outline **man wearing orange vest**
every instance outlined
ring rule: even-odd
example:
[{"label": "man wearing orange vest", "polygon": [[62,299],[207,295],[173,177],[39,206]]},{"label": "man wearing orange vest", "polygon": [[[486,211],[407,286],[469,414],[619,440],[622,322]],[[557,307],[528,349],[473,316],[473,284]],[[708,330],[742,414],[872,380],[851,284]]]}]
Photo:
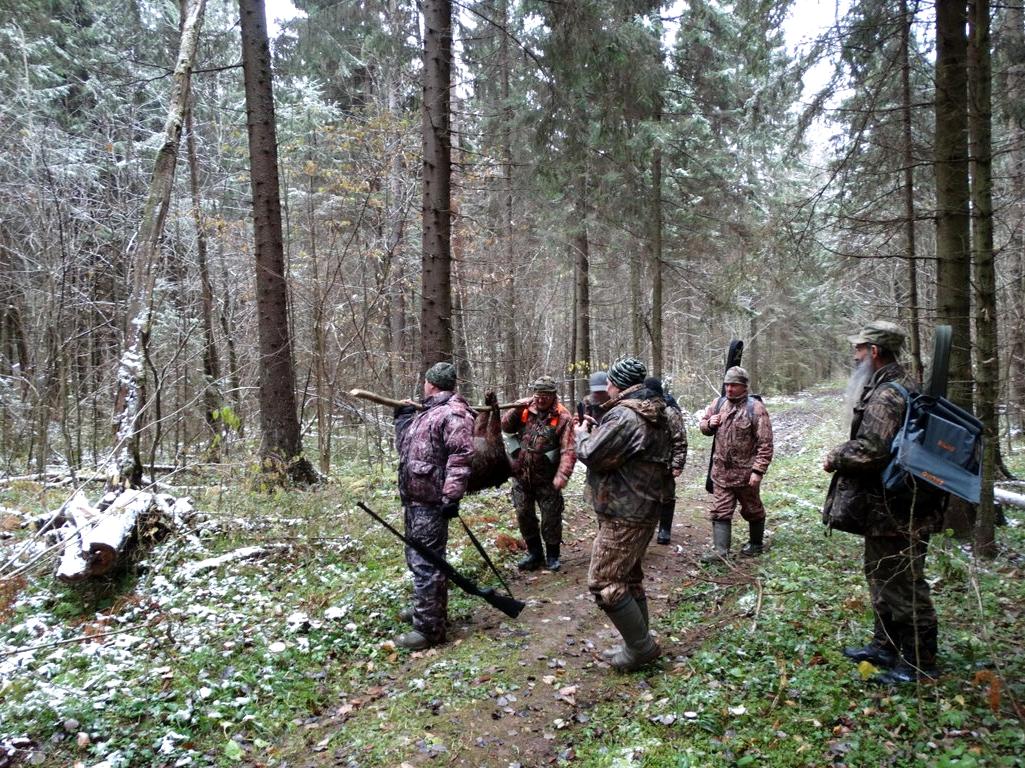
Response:
[{"label": "man wearing orange vest", "polygon": [[[572,473],[576,461],[573,419],[570,413],[558,400],[555,380],[550,376],[542,376],[532,384],[534,397],[522,400],[502,418],[502,427],[513,470],[512,500],[516,511],[518,525],[529,552],[517,565],[520,570],[533,571],[544,565],[553,572],[561,568],[560,553],[564,504],[562,492]],[[539,526],[535,506],[540,507],[541,521]]]}]

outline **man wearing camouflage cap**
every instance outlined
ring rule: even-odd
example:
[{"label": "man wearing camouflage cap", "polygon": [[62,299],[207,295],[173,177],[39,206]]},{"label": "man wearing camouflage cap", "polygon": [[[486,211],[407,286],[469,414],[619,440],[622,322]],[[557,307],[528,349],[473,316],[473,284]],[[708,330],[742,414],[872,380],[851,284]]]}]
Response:
[{"label": "man wearing camouflage cap", "polygon": [[774,444],[771,422],[761,398],[749,394],[749,375],[743,367],[735,366],[727,370],[724,380],[725,395],[712,402],[699,422],[699,429],[704,435],[715,435],[711,473],[714,491],[710,515],[713,525],[713,552],[703,558],[703,562],[721,562],[729,557],[734,512],[739,503],[741,514],[749,525],[749,541],[741,550],[741,556],[756,556],[762,554],[766,512],[760,497],[761,482],[773,457]]},{"label": "man wearing camouflage cap", "polygon": [[[448,520],[457,515],[459,503],[466,490],[473,450],[474,413],[464,398],[456,392],[456,368],[449,362],[438,362],[426,372],[421,407],[411,402],[395,409],[395,443],[399,458],[399,491],[404,510],[405,534],[444,559],[448,535]],[[400,611],[400,617],[413,623],[413,630],[398,636],[395,641],[398,646],[418,650],[444,642],[447,619],[448,578],[438,568],[413,549],[406,546],[406,560],[414,582],[413,606]]]},{"label": "man wearing camouflage cap", "polygon": [[924,570],[929,536],[941,526],[945,495],[925,489],[917,489],[913,498],[885,491],[881,477],[890,460],[892,442],[904,421],[907,404],[903,395],[890,383],[898,383],[911,393],[918,390],[917,384],[897,360],[905,339],[903,330],[891,322],[876,320],[865,325],[858,334],[848,337],[854,348],[855,367],[848,390],[856,393],[851,414],[850,439],[830,451],[822,464],[825,471],[833,474],[823,511],[823,523],[864,536],[864,569],[871,598],[874,617],[873,639],[866,647],[846,647],[842,653],[854,662],[868,661],[887,670],[874,678],[875,682],[888,684],[908,682],[936,675],[938,624]]},{"label": "man wearing camouflage cap", "polygon": [[603,406],[610,399],[607,392],[608,376],[604,370],[592,374],[589,378],[589,394],[583,398],[578,407],[583,413],[582,420],[578,419],[578,423],[584,423],[589,431],[600,422],[604,413]]},{"label": "man wearing camouflage cap", "polygon": [[598,525],[588,576],[588,589],[624,639],[623,645],[604,654],[613,667],[621,671],[632,671],[652,662],[662,654],[650,633],[642,562],[664,504],[673,497],[673,438],[663,397],[645,386],[646,366],[636,358],[626,357],[616,361],[608,370],[608,402],[601,422],[589,433],[585,424],[577,427],[577,455],[587,468]]},{"label": "man wearing camouflage cap", "polygon": [[[512,499],[516,512],[519,529],[529,552],[517,565],[520,570],[533,571],[544,565],[553,572],[561,568],[560,553],[564,504],[562,491],[572,474],[576,460],[572,415],[558,400],[556,381],[550,376],[542,376],[532,383],[533,396],[520,401],[502,418],[502,431],[512,438],[506,440],[507,446],[511,445],[510,458],[513,472]],[[540,508],[541,522],[539,527],[535,506]]]}]

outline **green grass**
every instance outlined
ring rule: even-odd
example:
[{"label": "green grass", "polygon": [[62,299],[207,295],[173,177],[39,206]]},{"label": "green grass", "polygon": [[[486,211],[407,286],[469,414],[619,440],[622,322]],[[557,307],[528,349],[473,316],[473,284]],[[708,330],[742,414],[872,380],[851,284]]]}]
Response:
[{"label": "green grass", "polygon": [[[168,539],[139,568],[101,589],[59,588],[45,572],[31,577],[0,625],[2,647],[24,647],[96,632],[129,630],[100,644],[76,643],[38,650],[23,666],[0,677],[0,736],[27,734],[43,747],[45,767],[120,755],[122,766],[169,766],[186,757],[196,766],[304,764],[312,743],[324,750],[324,765],[339,747],[366,768],[397,766],[411,754],[434,755],[438,766],[453,758],[464,714],[522,690],[520,661],[533,657],[528,637],[473,634],[414,665],[415,675],[395,677],[405,655],[388,645],[409,588],[400,546],[351,506],[358,496],[400,525],[390,469],[354,466],[340,470],[330,486],[318,492],[259,495],[233,489],[195,499],[207,516],[200,554],[183,538]],[[670,595],[671,612],[653,618],[665,645],[710,627],[681,660],[666,660],[654,673],[614,676],[593,668],[584,674],[600,676],[598,697],[583,708],[586,718],[554,733],[562,763],[589,766],[1022,766],[1025,740],[1019,709],[1024,701],[1025,525],[999,528],[1000,558],[979,563],[955,539],[934,538],[927,568],[940,618],[943,677],[937,684],[893,690],[868,686],[839,652],[843,644],[867,640],[871,621],[861,565],[861,539],[843,534],[824,536],[818,513],[828,479],[817,465],[839,428],[820,422],[807,434],[802,452],[777,458],[765,486],[771,546],[768,555],[714,581],[688,579]],[[181,579],[176,571],[184,563],[251,544],[286,545],[260,560],[232,563],[205,578]],[[481,538],[515,531],[505,498],[479,495],[463,509]],[[25,484],[0,492],[0,505],[38,511],[58,503]],[[454,534],[452,560],[483,579],[487,577],[476,553]],[[480,610],[479,602],[453,592],[449,612],[459,622]],[[288,625],[289,616],[302,610],[312,621],[308,627]],[[89,733],[88,747],[75,746],[76,731]],[[343,612],[337,620],[323,618],[329,606]],[[1020,472],[1025,454],[1008,457]],[[499,558],[508,567],[515,554]]]},{"label": "green grass", "polygon": [[[609,707],[593,713],[590,728],[576,748],[579,762],[589,766],[769,765],[774,766],[864,765],[1007,766],[1025,765],[1025,739],[1019,709],[1025,699],[1025,665],[1020,628],[1025,589],[1018,566],[1025,551],[1025,536],[1020,525],[998,531],[1005,555],[993,563],[977,562],[954,539],[934,538],[929,570],[941,623],[941,653],[945,675],[937,684],[891,690],[868,685],[840,652],[842,644],[867,641],[871,622],[868,597],[861,571],[861,539],[841,533],[825,537],[817,514],[828,480],[816,464],[836,430],[829,424],[815,428],[803,453],[776,460],[764,493],[772,536],[770,553],[751,567],[747,578],[722,586],[702,583],[682,587],[674,599],[681,602],[668,620],[671,635],[718,617],[701,613],[701,606],[727,605],[736,618],[714,634],[679,667],[648,678],[650,694],[634,705]],[[990,694],[994,677],[1002,684],[999,697]]]}]

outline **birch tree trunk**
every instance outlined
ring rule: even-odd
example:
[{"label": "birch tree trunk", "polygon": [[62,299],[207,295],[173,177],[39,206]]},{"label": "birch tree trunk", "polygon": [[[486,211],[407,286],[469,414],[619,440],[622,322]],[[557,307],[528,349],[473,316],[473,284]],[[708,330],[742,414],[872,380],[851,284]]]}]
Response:
[{"label": "birch tree trunk", "polygon": [[154,169],[137,236],[132,267],[132,284],[126,333],[118,368],[118,386],[114,407],[115,447],[114,465],[108,474],[110,480],[121,486],[139,487],[142,477],[139,419],[145,403],[145,377],[144,362],[155,310],[154,288],[159,259],[159,250],[172,190],[181,134],[189,96],[189,89],[205,7],[205,0],[192,0],[191,5],[183,4],[183,21],[178,55],[173,74],[168,114],[165,122],[163,142],[157,154]]},{"label": "birch tree trunk", "polygon": [[280,484],[287,478],[299,483],[314,483],[320,478],[303,454],[295,397],[295,375],[290,341],[287,288],[284,272],[284,255],[271,64],[264,0],[239,0],[251,182],[253,200],[256,285],[260,362],[261,466],[265,476],[271,483]]}]

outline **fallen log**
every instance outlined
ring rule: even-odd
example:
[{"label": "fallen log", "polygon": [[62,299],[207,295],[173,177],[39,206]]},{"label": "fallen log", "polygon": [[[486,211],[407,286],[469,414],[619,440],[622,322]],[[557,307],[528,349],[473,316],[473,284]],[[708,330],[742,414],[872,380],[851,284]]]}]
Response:
[{"label": "fallen log", "polygon": [[137,533],[144,523],[159,522],[157,528],[169,530],[175,527],[181,527],[184,519],[193,509],[187,500],[130,489],[117,494],[107,494],[98,506],[92,506],[80,490],[53,516],[65,522],[55,532],[63,542],[63,550],[55,575],[58,580],[67,583],[74,583],[104,575],[112,571],[126,553],[138,540]]},{"label": "fallen log", "polygon": [[996,502],[1002,505],[1025,508],[1025,495],[1012,492],[1002,488],[994,487],[994,498]]},{"label": "fallen log", "polygon": [[[365,390],[359,389],[351,389],[348,394],[352,397],[363,399],[382,405],[394,408],[411,405],[419,410],[423,410],[424,406],[422,404],[407,400],[397,400]],[[478,406],[471,406],[476,412],[487,413],[493,409],[491,405],[486,404]],[[521,404],[514,402],[496,405],[498,409],[503,410],[510,409]]]}]

